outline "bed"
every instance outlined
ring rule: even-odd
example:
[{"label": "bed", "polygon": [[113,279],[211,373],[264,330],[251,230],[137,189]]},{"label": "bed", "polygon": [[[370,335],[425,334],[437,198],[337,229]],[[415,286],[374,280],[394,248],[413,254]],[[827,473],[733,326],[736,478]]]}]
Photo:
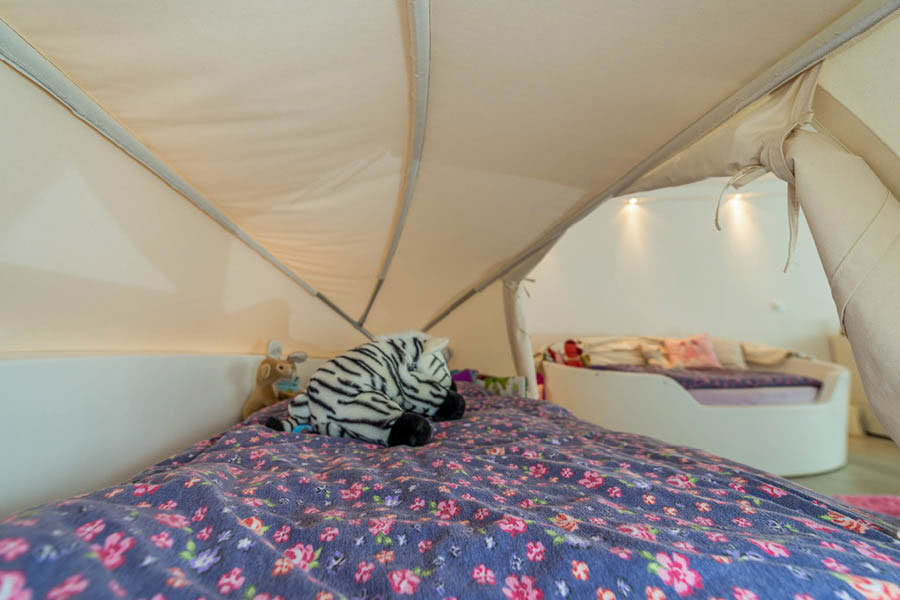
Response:
[{"label": "bed", "polygon": [[270,431],[258,423],[286,409],[281,403],[144,471],[131,482],[14,514],[0,523],[0,596],[3,600],[90,598],[243,598],[260,600],[411,597],[430,598],[649,598],[896,598],[900,592],[900,551],[896,523],[851,508],[778,478],[698,450],[674,446],[634,434],[609,431],[578,419],[562,407],[541,400],[486,395],[479,386],[459,384],[469,406],[463,420],[435,424],[435,441],[425,447],[384,449],[350,440]]},{"label": "bed", "polygon": [[545,361],[543,365],[547,398],[566,407],[579,417],[609,428],[652,436],[672,443],[693,446],[779,475],[794,476],[825,472],[839,468],[846,463],[847,416],[849,396],[849,374],[845,368],[828,362],[792,357],[774,366],[765,366],[766,374],[736,376],[731,382],[767,376],[770,387],[741,387],[739,383],[718,388],[690,389],[689,381],[650,367],[624,365],[599,369],[576,368]]}]

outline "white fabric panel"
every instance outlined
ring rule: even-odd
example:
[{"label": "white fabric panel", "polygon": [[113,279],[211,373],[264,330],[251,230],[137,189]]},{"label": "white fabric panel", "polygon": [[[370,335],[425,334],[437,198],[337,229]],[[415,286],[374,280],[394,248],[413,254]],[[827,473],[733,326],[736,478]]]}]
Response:
[{"label": "white fabric panel", "polygon": [[[393,265],[367,324],[376,332],[425,323],[454,298],[549,229],[562,216],[603,189],[760,72],[831,22],[853,3],[845,0],[785,2],[773,0],[747,4],[695,2],[664,4],[651,0],[618,4],[579,0],[549,7],[538,1],[470,0],[432,5],[432,59],[429,112],[422,169],[412,208]],[[737,43],[753,30],[754,43]]]},{"label": "white fabric panel", "polygon": [[323,355],[365,341],[360,333],[148,171],[71,114],[63,106],[5,64],[0,64],[0,139],[16,143],[0,143],[0,283],[0,352],[69,351],[153,351],[265,353],[267,339],[281,339],[288,350],[303,349],[314,355]]},{"label": "white fabric panel", "polygon": [[[780,150],[782,140],[796,127],[812,119],[812,105],[819,69],[817,65],[740,112],[735,117],[643,177],[629,190],[628,194],[690,183],[711,177],[737,174],[743,169],[757,165],[763,167],[754,172],[748,173],[748,177],[758,176],[773,168],[785,168]],[[735,188],[746,182],[736,180]]]},{"label": "white fabric panel", "polygon": [[900,353],[896,342],[900,337],[900,321],[896,318],[900,308],[900,204],[861,158],[843,151],[821,135],[798,132],[786,143],[787,154],[794,164],[795,186],[832,287],[833,296],[855,356],[869,401],[882,424],[896,442],[900,443],[900,403],[896,398],[900,387]]},{"label": "white fabric panel", "polygon": [[428,333],[440,337],[447,337],[451,340],[450,347],[452,354],[450,361],[451,368],[474,368],[484,373],[499,376],[508,376],[518,373],[511,353],[504,314],[505,308],[502,282],[497,282],[478,295],[436,326]]},{"label": "white fabric panel", "polygon": [[849,109],[881,138],[896,154],[900,154],[900,82],[900,15],[896,15],[878,26],[860,40],[830,57],[824,64],[819,84],[837,100]]},{"label": "white fabric panel", "polygon": [[408,132],[409,95],[404,12],[395,2],[352,0],[318,3],[278,0],[261,7],[237,0],[158,1],[123,0],[112,7],[104,0],[2,0],[0,16],[73,79],[269,251],[349,313],[359,315],[373,287],[399,197]]}]

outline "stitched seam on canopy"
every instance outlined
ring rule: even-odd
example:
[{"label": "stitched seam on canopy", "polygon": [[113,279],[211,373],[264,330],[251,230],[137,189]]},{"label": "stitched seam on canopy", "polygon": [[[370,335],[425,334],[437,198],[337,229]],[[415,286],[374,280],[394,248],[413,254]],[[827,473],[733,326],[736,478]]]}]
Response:
[{"label": "stitched seam on canopy", "polygon": [[365,308],[358,321],[360,327],[364,324],[372,308],[389,270],[406,223],[408,213],[416,187],[424,144],[425,129],[427,116],[430,71],[430,0],[408,0],[410,47],[409,54],[413,79],[410,93],[413,106],[410,124],[408,162],[404,180],[400,209],[393,227],[391,239],[380,269],[376,283]]},{"label": "stitched seam on canopy", "polygon": [[75,116],[83,121],[189,201],[312,296],[318,299],[358,331],[370,339],[374,339],[371,333],[354,320],[328,298],[309,284],[271,253],[194,188],[181,176],[64,73],[32,46],[4,21],[0,18],[0,60],[30,80],[63,105]]}]

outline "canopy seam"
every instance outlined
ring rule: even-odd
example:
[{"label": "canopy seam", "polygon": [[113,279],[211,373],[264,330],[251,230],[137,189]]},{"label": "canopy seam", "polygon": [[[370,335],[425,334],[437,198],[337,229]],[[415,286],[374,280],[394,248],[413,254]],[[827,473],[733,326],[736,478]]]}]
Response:
[{"label": "canopy seam", "polygon": [[83,121],[189,201],[312,296],[318,299],[368,339],[374,339],[373,335],[320,292],[314,288],[261,245],[193,187],[171,167],[160,158],[86,92],[0,18],[0,60],[30,80],[62,104],[75,116]]},{"label": "canopy seam", "polygon": [[414,109],[411,114],[408,161],[400,208],[394,224],[391,239],[370,298],[358,322],[361,327],[366,321],[385,280],[398,246],[416,187],[423,149],[427,114],[430,71],[430,0],[408,0],[408,7],[410,42],[410,56],[413,78],[411,93]]}]

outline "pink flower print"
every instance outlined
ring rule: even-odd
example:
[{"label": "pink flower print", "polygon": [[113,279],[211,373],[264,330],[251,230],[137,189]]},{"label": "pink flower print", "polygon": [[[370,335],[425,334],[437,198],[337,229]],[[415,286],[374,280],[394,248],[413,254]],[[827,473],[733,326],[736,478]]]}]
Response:
[{"label": "pink flower print", "polygon": [[596,596],[597,600],[616,600],[615,594],[612,590],[601,588],[596,589]]},{"label": "pink flower print", "polygon": [[196,509],[192,517],[192,522],[197,522],[202,521],[205,517],[207,513],[208,509],[205,505]]},{"label": "pink flower print", "polygon": [[514,575],[509,575],[504,582],[503,594],[510,600],[542,600],[544,595],[542,591],[534,586],[534,579],[530,576],[524,575],[520,578]]},{"label": "pink flower print", "polygon": [[249,529],[258,535],[262,535],[264,532],[264,526],[262,521],[258,517],[252,516],[239,521],[240,524]]},{"label": "pink flower print", "polygon": [[478,564],[473,570],[472,575],[472,579],[478,583],[484,585],[494,585],[496,582],[495,576],[492,570],[488,568],[483,564]]},{"label": "pink flower print", "polygon": [[170,499],[163,503],[157,507],[161,510],[171,510],[177,507],[177,502],[174,502],[176,501]]},{"label": "pink flower print", "polygon": [[752,591],[745,588],[737,587],[732,588],[735,600],[758,600],[758,596]]},{"label": "pink flower print", "polygon": [[217,583],[217,587],[220,594],[228,594],[241,588],[245,582],[245,578],[242,574],[242,568],[235,567],[230,571],[220,577]]},{"label": "pink flower print", "polygon": [[182,528],[188,526],[190,522],[187,518],[180,514],[176,513],[157,513],[155,516],[155,520],[160,523],[168,526],[172,528]]},{"label": "pink flower print", "polygon": [[663,581],[667,585],[674,588],[677,594],[682,597],[693,595],[694,591],[703,587],[701,575],[690,568],[690,562],[688,558],[676,553],[672,553],[671,557],[664,553],[657,553],[656,558],[656,563],[651,563],[651,568]]},{"label": "pink flower print", "polygon": [[784,496],[788,495],[788,492],[782,489],[772,485],[768,484],[761,484],[759,487],[762,491],[775,498],[780,498]]},{"label": "pink flower print", "polygon": [[143,483],[135,485],[132,492],[133,496],[138,496],[151,495],[157,491],[161,486],[159,485]]},{"label": "pink flower print", "polygon": [[284,552],[284,556],[295,566],[307,572],[310,568],[309,564],[316,560],[315,551],[312,545],[299,543]]},{"label": "pink flower print", "polygon": [[356,583],[360,584],[369,581],[375,568],[374,563],[365,561],[358,564],[354,577]]},{"label": "pink flower print", "polygon": [[630,560],[632,552],[630,549],[623,548],[621,547],[616,546],[609,548],[610,552],[620,558],[626,560]]},{"label": "pink flower print", "polygon": [[650,528],[642,524],[625,524],[617,526],[617,531],[626,535],[646,541],[656,541],[656,536]]},{"label": "pink flower print", "polygon": [[531,541],[526,544],[526,555],[529,561],[534,562],[539,562],[544,559],[546,550],[541,541]]},{"label": "pink flower print", "polygon": [[850,569],[830,556],[822,560],[822,562],[825,566],[827,568],[833,571],[844,574],[849,573]]},{"label": "pink flower print", "polygon": [[106,537],[103,547],[98,544],[92,544],[91,548],[105,568],[109,570],[114,570],[123,564],[124,560],[124,556],[134,545],[134,540],[130,537],[124,537],[124,532],[116,532]]},{"label": "pink flower print", "polygon": [[89,581],[83,578],[82,574],[77,574],[67,578],[60,584],[52,588],[46,595],[46,600],[66,600],[81,593],[87,588]]},{"label": "pink flower print", "polygon": [[421,579],[411,571],[406,569],[396,570],[390,572],[388,578],[394,593],[402,595],[411,595],[415,593]]},{"label": "pink flower print", "polygon": [[457,501],[452,499],[448,500],[444,500],[438,503],[435,515],[438,518],[444,520],[449,520],[460,512],[460,509]]},{"label": "pink flower print", "polygon": [[583,581],[587,581],[589,578],[589,570],[588,566],[585,562],[576,560],[571,560],[571,572],[573,577],[578,580]]},{"label": "pink flower print", "polygon": [[666,600],[666,596],[664,592],[660,588],[653,586],[646,586],[645,590],[645,594],[646,600]]},{"label": "pink flower print", "polygon": [[532,465],[529,469],[530,475],[534,478],[541,478],[548,473],[548,468],[542,463],[537,463]]},{"label": "pink flower print", "polygon": [[513,537],[519,534],[525,533],[527,529],[527,525],[523,519],[510,515],[505,515],[502,519],[497,522],[497,524],[504,532],[508,533]]},{"label": "pink flower print", "polygon": [[430,540],[421,540],[417,546],[420,553],[425,553],[432,549],[433,545],[433,541],[429,539]]},{"label": "pink flower print", "polygon": [[23,554],[29,549],[29,545],[25,539],[21,537],[15,538],[6,538],[0,539],[0,558],[8,562],[17,558]]},{"label": "pink flower print", "polygon": [[76,535],[84,541],[89,542],[97,535],[105,529],[105,522],[101,519],[97,519],[97,520],[86,523],[76,529]]},{"label": "pink flower print", "polygon": [[859,593],[867,600],[900,600],[900,587],[893,583],[861,576],[853,575],[842,575],[841,579]]},{"label": "pink flower print", "polygon": [[666,482],[673,487],[681,489],[691,489],[696,487],[696,486],[688,475],[681,473],[670,476],[666,478]]},{"label": "pink flower print", "polygon": [[23,571],[4,571],[0,570],[0,592],[4,593],[3,600],[32,600],[32,590],[25,587],[26,585],[26,579]]},{"label": "pink flower print", "polygon": [[334,527],[326,527],[321,533],[319,537],[320,541],[326,542],[330,542],[337,538],[339,534],[338,528]]},{"label": "pink flower print", "polygon": [[748,541],[757,546],[767,554],[774,557],[789,557],[790,555],[789,551],[783,545],[776,543],[748,538]]},{"label": "pink flower print", "polygon": [[578,482],[579,484],[588,489],[594,489],[603,485],[604,481],[604,477],[598,472],[588,470]]},{"label": "pink flower print", "polygon": [[480,508],[474,513],[473,518],[476,520],[483,520],[488,517],[490,513],[488,509],[484,508]]},{"label": "pink flower print", "polygon": [[291,529],[289,525],[285,525],[280,528],[273,534],[273,538],[275,542],[279,543],[283,543],[287,541],[290,537]]},{"label": "pink flower print", "polygon": [[164,531],[150,537],[150,540],[158,547],[163,549],[167,549],[173,547],[173,540],[168,532]]},{"label": "pink flower print", "polygon": [[196,537],[201,540],[205,541],[209,539],[211,535],[213,530],[212,526],[206,526],[197,533]]},{"label": "pink flower print", "polygon": [[409,505],[409,509],[413,511],[417,511],[425,506],[425,502],[422,498],[417,498]]},{"label": "pink flower print", "polygon": [[390,531],[394,523],[394,519],[381,517],[381,518],[370,519],[369,524],[369,530],[371,534],[376,536],[380,534],[383,535],[387,535]]}]

